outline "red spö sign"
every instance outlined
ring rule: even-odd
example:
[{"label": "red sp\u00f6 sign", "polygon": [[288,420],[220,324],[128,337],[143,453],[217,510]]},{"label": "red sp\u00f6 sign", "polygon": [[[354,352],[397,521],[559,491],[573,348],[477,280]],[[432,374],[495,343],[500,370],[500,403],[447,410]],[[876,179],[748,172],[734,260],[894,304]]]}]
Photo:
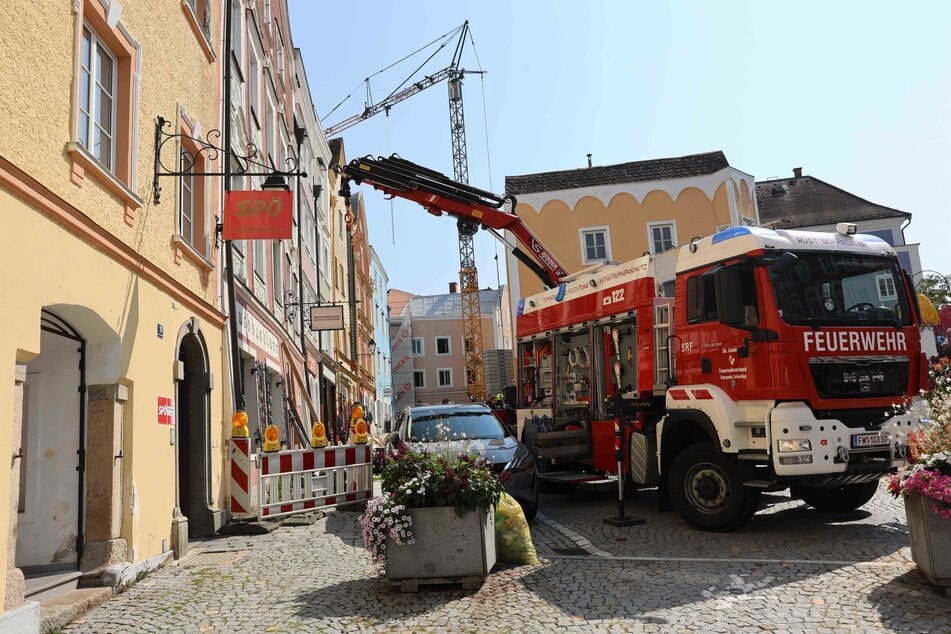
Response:
[{"label": "red sp\u00f6 sign", "polygon": [[247,239],[292,239],[292,192],[278,191],[230,191],[225,193],[225,203],[222,238],[226,240]]},{"label": "red sp\u00f6 sign", "polygon": [[158,424],[163,425],[174,425],[175,410],[172,398],[168,397],[158,397],[158,405],[157,409],[158,419]]}]

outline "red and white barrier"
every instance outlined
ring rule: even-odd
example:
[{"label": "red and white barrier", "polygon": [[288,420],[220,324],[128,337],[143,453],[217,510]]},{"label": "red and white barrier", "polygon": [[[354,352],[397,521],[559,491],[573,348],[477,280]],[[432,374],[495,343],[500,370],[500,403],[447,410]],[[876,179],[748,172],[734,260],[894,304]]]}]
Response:
[{"label": "red and white barrier", "polygon": [[372,492],[372,476],[371,445],[362,445],[293,450],[262,454],[260,460],[259,506],[261,518],[269,518],[308,510],[332,507],[337,505],[370,499]]},{"label": "red and white barrier", "polygon": [[252,508],[251,483],[250,446],[250,438],[231,438],[231,486],[230,511],[231,516],[236,519],[244,519],[257,516],[257,512]]}]

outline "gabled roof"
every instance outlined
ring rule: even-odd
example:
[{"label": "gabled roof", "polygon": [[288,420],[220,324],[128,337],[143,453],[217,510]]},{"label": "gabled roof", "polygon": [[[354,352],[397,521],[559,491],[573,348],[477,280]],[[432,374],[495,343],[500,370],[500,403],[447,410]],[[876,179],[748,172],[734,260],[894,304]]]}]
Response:
[{"label": "gabled roof", "polygon": [[632,162],[620,164],[505,177],[505,190],[507,195],[515,195],[564,190],[577,188],[645,181],[657,181],[712,174],[730,165],[722,151],[676,157]]},{"label": "gabled roof", "polygon": [[910,218],[912,214],[873,203],[811,176],[797,177],[756,182],[758,210],[761,224],[782,229],[835,224],[839,222],[852,222],[888,218]]}]

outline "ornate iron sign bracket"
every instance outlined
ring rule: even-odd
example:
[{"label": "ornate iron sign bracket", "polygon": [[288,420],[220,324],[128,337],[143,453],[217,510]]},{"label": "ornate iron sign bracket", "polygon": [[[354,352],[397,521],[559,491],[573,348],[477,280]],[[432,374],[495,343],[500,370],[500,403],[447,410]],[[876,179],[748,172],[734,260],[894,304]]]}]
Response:
[{"label": "ornate iron sign bracket", "polygon": [[[225,172],[197,172],[192,169],[203,159],[207,165],[216,160],[226,151],[214,144],[222,136],[218,129],[209,130],[205,137],[193,137],[180,133],[168,133],[164,128],[171,128],[172,123],[159,116],[156,120],[153,191],[154,203],[159,205],[161,195],[160,176],[172,176],[180,178],[184,176],[225,177]],[[306,172],[302,172],[297,158],[289,157],[284,161],[288,170],[278,170],[272,165],[265,164],[255,144],[247,144],[244,154],[230,153],[235,162],[235,166],[230,176],[255,176],[306,177]],[[173,147],[178,145],[179,152],[176,156],[175,170],[162,163],[162,148],[168,143]],[[191,148],[184,144],[185,139],[191,142]]]}]

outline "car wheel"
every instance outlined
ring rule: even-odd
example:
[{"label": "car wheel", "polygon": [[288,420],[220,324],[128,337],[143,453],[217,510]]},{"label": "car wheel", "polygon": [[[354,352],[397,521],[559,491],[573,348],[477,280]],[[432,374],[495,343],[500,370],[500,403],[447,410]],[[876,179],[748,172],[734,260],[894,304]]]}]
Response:
[{"label": "car wheel", "polygon": [[796,498],[800,498],[810,506],[819,511],[830,512],[842,512],[855,510],[862,506],[872,499],[878,489],[878,481],[832,487],[793,486],[790,490],[791,495]]},{"label": "car wheel", "polygon": [[534,476],[531,494],[532,494],[532,499],[521,503],[522,509],[526,519],[528,522],[532,522],[535,518],[537,514],[539,501],[539,488],[540,484],[538,474],[538,470],[536,466],[533,473]]},{"label": "car wheel", "polygon": [[733,458],[720,452],[710,443],[700,443],[686,447],[675,459],[671,467],[668,488],[673,505],[687,522],[703,530],[728,531],[737,529],[751,518],[759,506],[760,491],[743,486],[738,466]]}]

